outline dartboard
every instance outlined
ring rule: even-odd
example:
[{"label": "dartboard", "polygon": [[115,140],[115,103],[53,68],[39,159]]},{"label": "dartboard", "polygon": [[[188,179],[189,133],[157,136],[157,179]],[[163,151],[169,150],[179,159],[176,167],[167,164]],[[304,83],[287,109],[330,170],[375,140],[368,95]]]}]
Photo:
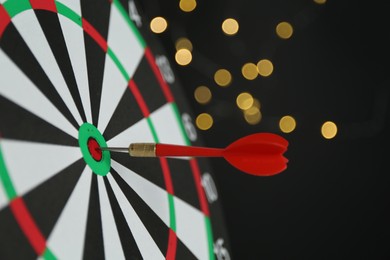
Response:
[{"label": "dartboard", "polygon": [[202,145],[202,140],[192,123],[192,113],[178,80],[162,47],[149,30],[147,20],[138,3],[132,1],[104,0],[77,1],[73,0],[0,0],[0,259],[29,259],[33,258],[64,259],[229,259],[229,247],[220,201],[209,162],[203,158],[132,158],[125,154],[102,151],[97,148],[125,146],[133,142],[149,142],[188,145]]}]

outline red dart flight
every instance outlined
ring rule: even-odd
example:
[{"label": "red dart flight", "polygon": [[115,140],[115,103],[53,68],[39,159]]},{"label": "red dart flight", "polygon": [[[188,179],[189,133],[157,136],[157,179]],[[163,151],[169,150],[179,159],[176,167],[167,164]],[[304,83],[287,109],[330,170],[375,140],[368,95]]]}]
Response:
[{"label": "red dart flight", "polygon": [[211,148],[184,146],[165,144],[155,144],[154,152],[157,157],[164,156],[179,156],[212,157],[223,157],[231,164],[238,169],[246,173],[261,176],[267,176],[274,175],[281,172],[287,168],[287,164],[288,160],[282,155],[286,152],[288,145],[288,141],[282,137],[278,135],[270,133],[257,133],[239,139],[225,148]]}]

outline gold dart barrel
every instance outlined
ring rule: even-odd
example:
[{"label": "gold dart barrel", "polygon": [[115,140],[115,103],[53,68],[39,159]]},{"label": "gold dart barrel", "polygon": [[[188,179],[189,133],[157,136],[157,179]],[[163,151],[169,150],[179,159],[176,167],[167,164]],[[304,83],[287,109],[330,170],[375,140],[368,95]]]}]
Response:
[{"label": "gold dart barrel", "polygon": [[156,157],[156,144],[154,143],[133,143],[135,144],[130,144],[129,148],[129,152],[130,156],[135,157]]}]

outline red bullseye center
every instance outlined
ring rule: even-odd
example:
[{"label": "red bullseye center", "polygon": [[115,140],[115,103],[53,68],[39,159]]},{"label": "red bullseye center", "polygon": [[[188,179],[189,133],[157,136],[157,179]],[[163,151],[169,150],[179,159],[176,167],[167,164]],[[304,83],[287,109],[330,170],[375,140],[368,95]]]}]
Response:
[{"label": "red bullseye center", "polygon": [[89,138],[87,144],[89,152],[94,160],[99,161],[101,161],[102,157],[102,151],[98,142],[93,138]]}]

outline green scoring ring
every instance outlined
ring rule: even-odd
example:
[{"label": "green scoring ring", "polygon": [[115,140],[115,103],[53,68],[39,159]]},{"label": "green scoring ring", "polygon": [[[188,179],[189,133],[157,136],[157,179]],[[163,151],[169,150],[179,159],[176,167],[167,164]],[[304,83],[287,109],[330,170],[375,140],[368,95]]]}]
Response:
[{"label": "green scoring ring", "polygon": [[107,147],[106,141],[97,128],[93,124],[85,123],[80,126],[78,138],[79,144],[83,157],[85,161],[95,174],[102,176],[107,175],[111,167],[111,159],[109,151],[102,151],[102,158],[100,161],[96,161],[92,156],[89,151],[88,146],[88,141],[91,137],[96,140],[100,147]]}]

